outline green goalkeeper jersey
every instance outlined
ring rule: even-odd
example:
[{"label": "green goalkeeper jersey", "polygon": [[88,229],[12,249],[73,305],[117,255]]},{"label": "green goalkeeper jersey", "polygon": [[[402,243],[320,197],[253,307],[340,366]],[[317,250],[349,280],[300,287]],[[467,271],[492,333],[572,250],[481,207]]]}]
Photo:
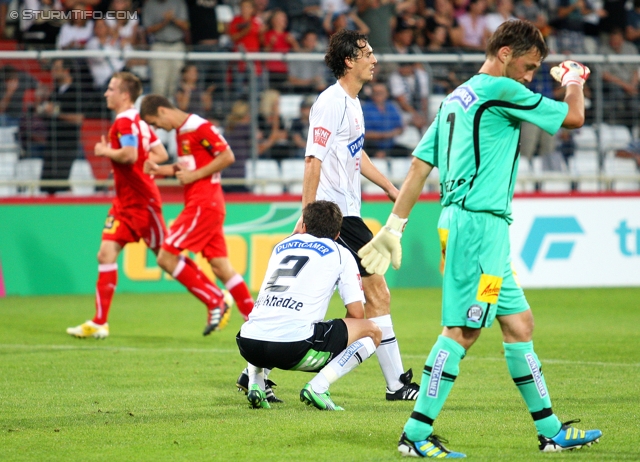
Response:
[{"label": "green goalkeeper jersey", "polygon": [[533,123],[550,134],[555,134],[563,122],[568,112],[568,105],[542,96],[527,89],[524,85],[510,78],[478,74],[454,90],[443,102],[435,119],[414,151],[413,155],[439,168],[441,203],[444,207],[454,203],[469,211],[492,213],[511,222],[511,205],[519,161],[519,142],[521,121]]}]

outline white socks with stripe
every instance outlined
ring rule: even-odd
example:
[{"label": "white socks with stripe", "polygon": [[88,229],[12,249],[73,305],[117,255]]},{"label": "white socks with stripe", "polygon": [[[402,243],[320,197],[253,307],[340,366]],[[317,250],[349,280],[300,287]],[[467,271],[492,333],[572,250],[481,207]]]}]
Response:
[{"label": "white socks with stripe", "polygon": [[369,337],[365,337],[355,341],[333,359],[309,382],[313,390],[317,393],[322,393],[326,392],[331,384],[351,371],[365,360],[371,356],[376,350],[373,340]]},{"label": "white socks with stripe", "polygon": [[385,315],[380,317],[370,318],[370,320],[376,323],[382,330],[382,340],[376,351],[377,357],[384,377],[386,382],[388,391],[393,392],[398,390],[403,387],[400,377],[404,372],[402,361],[398,345],[393,328],[392,320],[390,315]]}]

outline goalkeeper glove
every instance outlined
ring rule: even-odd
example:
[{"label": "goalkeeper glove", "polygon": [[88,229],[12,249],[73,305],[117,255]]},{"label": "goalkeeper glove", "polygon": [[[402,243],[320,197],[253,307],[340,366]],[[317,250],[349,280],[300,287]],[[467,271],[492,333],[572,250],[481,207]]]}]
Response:
[{"label": "goalkeeper glove", "polygon": [[574,85],[579,85],[582,87],[590,74],[590,69],[586,66],[575,61],[567,60],[552,68],[550,71],[551,76],[563,86]]},{"label": "goalkeeper glove", "polygon": [[403,219],[392,213],[389,217],[386,224],[369,243],[362,247],[358,253],[359,257],[362,259],[361,263],[368,273],[375,274],[384,275],[388,268],[390,261],[394,269],[399,269],[401,265],[402,251],[400,240],[408,219]]}]

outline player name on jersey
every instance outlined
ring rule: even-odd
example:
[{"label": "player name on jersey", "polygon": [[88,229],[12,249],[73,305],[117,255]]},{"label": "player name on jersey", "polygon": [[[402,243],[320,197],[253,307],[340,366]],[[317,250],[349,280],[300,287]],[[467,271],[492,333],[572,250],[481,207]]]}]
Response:
[{"label": "player name on jersey", "polygon": [[255,302],[255,307],[261,306],[280,307],[286,308],[298,311],[304,306],[304,303],[296,300],[290,297],[285,298],[274,295],[260,295]]}]

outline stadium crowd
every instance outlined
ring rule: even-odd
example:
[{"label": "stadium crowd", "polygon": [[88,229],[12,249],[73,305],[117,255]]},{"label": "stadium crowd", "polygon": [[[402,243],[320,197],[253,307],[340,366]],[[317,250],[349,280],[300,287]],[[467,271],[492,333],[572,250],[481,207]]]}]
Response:
[{"label": "stadium crowd", "polygon": [[[640,43],[640,1],[596,0],[327,0],[27,0],[14,3],[2,3],[0,15],[4,20],[11,9],[49,11],[39,16],[20,14],[18,21],[0,21],[3,48],[21,50],[42,49],[111,51],[126,50],[228,52],[323,53],[332,34],[346,27],[367,34],[375,54],[426,55],[445,53],[484,53],[487,38],[502,22],[515,18],[530,20],[541,30],[553,53],[637,54]],[[195,61],[131,58],[108,54],[84,59],[36,61],[21,65],[15,60],[0,67],[0,124],[18,127],[22,156],[44,158],[43,178],[67,179],[72,159],[86,157],[80,138],[84,119],[111,119],[112,115],[105,105],[103,95],[111,75],[125,69],[140,77],[146,93],[160,94],[175,102],[181,110],[202,115],[237,140],[236,165],[227,172],[227,177],[245,178],[245,160],[250,158],[255,144],[259,158],[277,160],[302,158],[310,100],[333,82],[322,61],[269,61],[249,63],[242,61]],[[367,127],[366,148],[374,158],[407,157],[430,122],[429,99],[440,99],[477,71],[477,63],[418,63],[409,61],[396,64],[385,62],[377,64],[375,78],[361,93]],[[631,63],[608,64],[602,71],[604,122],[625,125],[630,131],[638,126],[638,65]],[[551,141],[533,130],[523,130],[527,158],[542,156],[548,169],[556,169],[575,151],[572,134],[563,132]],[[540,72],[532,85],[535,91],[561,99],[563,90],[552,82],[547,72]],[[290,94],[303,96],[294,121],[280,113],[280,98]],[[258,130],[251,130],[249,83],[253,73],[259,96]],[[51,13],[55,10],[73,12],[67,21]],[[593,103],[586,117],[593,122]],[[256,136],[254,144],[247,135]]]}]

